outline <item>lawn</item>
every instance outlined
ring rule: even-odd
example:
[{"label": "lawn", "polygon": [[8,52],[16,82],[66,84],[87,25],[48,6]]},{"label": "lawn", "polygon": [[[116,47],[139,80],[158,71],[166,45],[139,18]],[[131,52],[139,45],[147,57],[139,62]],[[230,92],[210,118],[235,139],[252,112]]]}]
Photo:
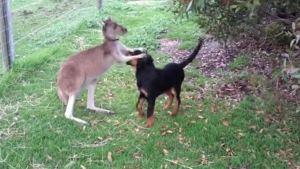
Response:
[{"label": "lawn", "polygon": [[[207,168],[220,169],[224,168],[275,169],[292,168],[300,165],[299,113],[295,113],[285,101],[277,98],[270,94],[265,97],[258,97],[249,94],[242,102],[235,102],[216,97],[212,86],[216,83],[222,83],[222,79],[216,79],[205,77],[193,65],[186,68],[186,79],[182,87],[182,106],[179,113],[176,117],[171,117],[162,108],[167,101],[163,95],[156,101],[155,114],[155,122],[152,128],[148,129],[144,128],[146,120],[138,117],[136,113],[135,106],[138,97],[133,70],[125,64],[117,64],[113,66],[104,75],[99,78],[95,100],[95,105],[118,112],[113,116],[93,112],[85,109],[87,92],[85,90],[76,102],[74,116],[88,121],[92,126],[84,126],[69,120],[64,117],[65,106],[58,100],[57,95],[56,77],[60,64],[70,56],[81,50],[90,48],[103,42],[99,21],[106,18],[110,15],[114,20],[128,28],[129,32],[119,40],[131,47],[146,47],[153,56],[158,67],[162,66],[170,60],[169,56],[159,50],[159,39],[164,38],[182,40],[181,49],[192,49],[196,44],[197,38],[204,35],[191,20],[175,21],[172,13],[166,11],[165,2],[152,0],[147,2],[152,5],[129,4],[127,0],[118,0],[104,1],[104,8],[98,11],[96,7],[96,1],[84,1],[75,0],[66,5],[58,2],[42,0],[33,5],[14,11],[14,36],[16,43],[17,60],[12,71],[0,77],[0,168],[85,168],[89,169],[100,168],[136,168],[147,169],[170,168]],[[13,10],[35,1],[29,0],[12,1]],[[41,30],[35,32],[25,39],[21,38],[43,26]],[[34,12],[28,15],[22,15],[24,9]],[[202,99],[197,97],[199,90],[204,90]],[[238,63],[232,67],[241,66]],[[54,18],[59,18],[50,23]]]}]

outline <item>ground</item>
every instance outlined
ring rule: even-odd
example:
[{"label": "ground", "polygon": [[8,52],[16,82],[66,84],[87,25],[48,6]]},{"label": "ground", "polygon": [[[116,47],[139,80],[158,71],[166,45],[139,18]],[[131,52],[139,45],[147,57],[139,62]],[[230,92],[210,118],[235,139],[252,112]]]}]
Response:
[{"label": "ground", "polygon": [[[224,50],[217,42],[209,40],[210,36],[202,33],[192,19],[174,20],[172,13],[166,11],[168,2],[151,0],[146,3],[118,0],[105,1],[102,8],[99,12],[94,1],[79,2],[78,0],[71,1],[67,4],[52,1],[12,1],[17,60],[12,71],[1,76],[0,85],[0,117],[1,121],[0,136],[1,147],[0,154],[0,168],[134,168],[239,168],[299,168],[299,114],[292,109],[292,104],[265,91],[263,77],[250,75],[243,68],[254,63],[248,59],[248,53],[237,53],[230,51],[225,55]],[[205,46],[193,63],[185,69],[186,77],[182,87],[182,107],[177,117],[171,117],[162,108],[167,101],[164,96],[159,97],[155,110],[155,124],[149,129],[144,128],[146,120],[138,117],[135,109],[138,93],[136,88],[133,70],[124,64],[112,66],[107,73],[99,78],[96,93],[96,106],[117,111],[115,117],[86,110],[86,90],[76,102],[74,115],[90,122],[92,126],[83,126],[64,117],[65,106],[58,100],[56,78],[60,64],[72,54],[99,44],[103,42],[99,21],[110,15],[115,20],[129,29],[128,34],[119,40],[131,47],[146,47],[155,59],[155,64],[159,67],[170,61],[179,62],[188,55],[196,44],[198,37],[206,37]],[[19,8],[34,2],[35,5]]]}]

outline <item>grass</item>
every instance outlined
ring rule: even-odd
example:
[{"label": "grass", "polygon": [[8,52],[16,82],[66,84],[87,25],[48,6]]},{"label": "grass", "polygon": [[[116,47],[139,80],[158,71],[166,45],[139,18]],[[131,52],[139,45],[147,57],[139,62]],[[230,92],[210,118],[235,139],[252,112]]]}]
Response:
[{"label": "grass", "polygon": [[[57,98],[56,76],[61,62],[71,55],[79,51],[99,44],[103,42],[98,21],[110,15],[118,22],[126,26],[129,30],[129,34],[119,39],[127,45],[133,47],[147,47],[155,59],[156,65],[163,66],[168,60],[168,56],[156,50],[159,46],[159,38],[164,37],[181,40],[185,44],[193,44],[201,33],[190,21],[175,22],[171,13],[166,13],[161,5],[143,6],[126,4],[127,1],[113,0],[104,2],[104,10],[97,11],[93,0],[73,12],[67,17],[38,32],[28,40],[20,41],[16,46],[18,56],[17,61],[12,71],[2,76],[0,83],[0,117],[1,121],[0,136],[1,147],[0,152],[0,168],[138,168],[156,169],[161,168],[226,168],[230,167],[238,168],[246,163],[251,162],[250,168],[288,168],[290,160],[299,166],[299,114],[293,112],[288,109],[287,103],[279,102],[274,99],[261,99],[250,95],[242,103],[234,103],[208,95],[202,100],[195,99],[197,89],[205,87],[206,82],[210,82],[206,87],[208,91],[213,93],[211,86],[214,80],[202,76],[193,67],[186,69],[186,79],[182,88],[182,107],[177,117],[171,118],[162,108],[167,100],[162,96],[157,100],[154,126],[148,130],[144,128],[146,120],[137,117],[135,107],[138,94],[135,84],[134,74],[130,67],[124,64],[111,67],[107,73],[100,77],[96,92],[96,105],[102,107],[116,111],[118,115],[110,116],[89,111],[85,109],[87,91],[84,91],[76,103],[74,115],[92,123],[92,127],[85,127],[65,118],[64,114],[65,108]],[[15,33],[24,35],[37,27],[26,25],[18,23],[25,19],[21,16],[15,19]],[[48,1],[39,5],[50,8],[64,5]],[[32,1],[17,2],[13,1],[13,7],[22,6]],[[41,18],[37,24],[42,25],[49,22],[48,18]],[[283,105],[281,112],[287,112],[278,118],[278,105]],[[56,8],[54,13],[50,14],[50,18],[55,18]],[[112,161],[108,160],[109,151],[112,155]],[[189,49],[190,45],[182,45],[182,48]],[[70,9],[72,5],[68,5],[65,9]],[[33,17],[42,17],[35,13]],[[80,1],[73,1],[75,6]],[[270,116],[274,118],[270,123]]]},{"label": "grass", "polygon": [[229,68],[232,69],[240,68],[248,66],[250,64],[249,57],[248,57],[244,55],[238,55],[235,60],[229,63]]}]

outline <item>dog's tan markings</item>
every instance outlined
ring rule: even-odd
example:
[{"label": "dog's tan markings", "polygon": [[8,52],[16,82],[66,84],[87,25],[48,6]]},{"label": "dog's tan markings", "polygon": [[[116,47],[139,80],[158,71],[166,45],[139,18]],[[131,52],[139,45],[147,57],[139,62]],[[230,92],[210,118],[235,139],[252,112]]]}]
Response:
[{"label": "dog's tan markings", "polygon": [[179,108],[179,103],[177,99],[176,98],[176,103],[172,112],[170,115],[172,116],[176,116],[178,112]]},{"label": "dog's tan markings", "polygon": [[[145,53],[146,49],[140,48],[136,48],[132,49],[127,47],[119,41],[117,40],[117,36],[121,36],[127,33],[127,29],[123,26],[116,23],[109,18],[102,22],[103,27],[102,32],[105,39],[104,43],[100,45],[80,52],[68,58],[68,60],[61,64],[61,67],[58,73],[57,83],[58,85],[58,91],[57,93],[59,98],[67,107],[65,111],[65,117],[83,124],[88,124],[86,121],[73,117],[73,112],[75,101],[76,95],[82,90],[86,88],[88,89],[87,105],[87,109],[93,110],[100,113],[104,112],[108,114],[114,114],[115,112],[108,110],[96,107],[94,104],[94,95],[96,87],[98,77],[102,74],[106,72],[114,63],[125,63],[131,60],[146,57]],[[129,51],[131,52],[136,50],[140,50],[142,54],[133,56],[126,56],[125,54]]]},{"label": "dog's tan markings", "polygon": [[169,99],[168,102],[164,107],[163,110],[169,109],[172,105],[174,97],[174,95],[172,93],[172,89],[170,89],[170,90],[165,92],[165,95],[166,93]]},{"label": "dog's tan markings", "polygon": [[140,88],[140,92],[143,93],[147,98],[148,94],[147,91],[143,88]]},{"label": "dog's tan markings", "polygon": [[[173,109],[173,110],[170,115],[172,116],[176,116],[178,112],[179,108],[180,105],[178,100],[177,97],[176,98],[176,103]],[[177,96],[177,94],[175,90],[174,89],[175,93],[176,96]]]},{"label": "dog's tan markings", "polygon": [[152,114],[152,117],[151,115],[148,119],[147,117],[146,128],[149,128],[153,125],[154,121],[154,114]]},{"label": "dog's tan markings", "polygon": [[138,62],[135,58],[134,60],[132,60],[131,59],[130,64],[134,70],[135,71],[136,71],[137,63]]},{"label": "dog's tan markings", "polygon": [[145,100],[144,98],[140,98],[138,104],[137,108],[138,110],[138,116],[142,118],[144,115],[143,108],[143,104]]}]

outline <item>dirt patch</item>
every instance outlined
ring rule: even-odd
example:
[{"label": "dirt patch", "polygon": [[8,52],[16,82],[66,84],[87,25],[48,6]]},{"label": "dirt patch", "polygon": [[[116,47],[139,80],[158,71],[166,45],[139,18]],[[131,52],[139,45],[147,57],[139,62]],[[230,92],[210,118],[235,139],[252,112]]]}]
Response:
[{"label": "dirt patch", "polygon": [[[216,41],[212,39],[210,35],[207,35],[205,39],[204,45],[196,57],[200,63],[198,68],[199,68],[202,74],[212,78],[223,76],[219,73],[215,72],[217,70],[224,70],[228,68],[228,66],[229,62],[233,60],[237,52],[236,50],[230,50],[229,52],[224,49],[221,44]],[[160,51],[166,54],[172,58],[172,61],[177,63],[183,61],[191,52],[192,51],[178,49],[178,47],[181,42],[177,40],[162,39],[160,40],[161,48],[160,46]]]},{"label": "dirt patch", "polygon": [[[300,97],[299,92],[292,89],[291,85],[287,86],[282,77],[278,76],[276,77],[276,72],[282,68],[283,58],[282,53],[285,53],[279,48],[276,52],[266,49],[268,48],[261,48],[260,42],[254,42],[246,40],[229,45],[226,51],[221,44],[214,40],[212,36],[206,35],[204,45],[197,56],[195,60],[198,60],[199,64],[196,68],[199,69],[201,74],[219,81],[221,84],[216,84],[214,88],[216,92],[216,97],[221,97],[229,100],[233,100],[238,102],[243,100],[246,95],[251,93],[257,95],[258,95],[267,88],[275,90],[279,97],[282,97],[294,103],[300,103]],[[160,51],[168,55],[172,61],[178,63],[184,60],[193,51],[177,49],[182,41],[177,40],[161,39],[160,42],[161,44]],[[229,63],[235,60],[239,53],[247,54],[250,61],[248,66],[236,68],[233,70],[229,68]],[[220,82],[220,78],[227,79],[229,72],[238,75],[242,72],[247,72],[250,76],[247,80],[238,78],[230,82],[226,82],[226,80]],[[299,63],[300,58],[292,60],[295,62]],[[252,71],[256,72],[255,75],[251,73]],[[258,76],[260,80],[257,80]],[[274,74],[276,78],[274,79]]]}]

